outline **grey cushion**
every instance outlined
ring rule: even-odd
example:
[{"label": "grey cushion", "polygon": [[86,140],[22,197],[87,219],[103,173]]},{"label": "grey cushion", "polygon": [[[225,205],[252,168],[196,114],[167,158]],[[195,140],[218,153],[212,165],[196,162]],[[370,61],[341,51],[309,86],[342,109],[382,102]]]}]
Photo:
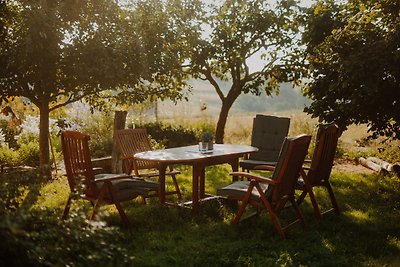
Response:
[{"label": "grey cushion", "polygon": [[[239,198],[243,198],[247,191],[250,184],[250,182],[248,181],[236,181],[229,185],[224,187],[220,188],[217,189],[217,195],[221,196]],[[251,196],[252,201],[253,200],[257,200],[261,197],[257,189],[253,188]],[[263,192],[267,192],[266,191],[268,187],[268,184],[264,183],[259,183]]]},{"label": "grey cushion", "polygon": [[[159,190],[160,185],[158,183],[148,180],[132,177],[128,178],[123,178],[111,181],[116,193],[118,199],[125,199],[131,196],[138,196],[136,195],[148,196],[150,192],[154,191]],[[127,176],[122,174],[121,175],[111,174],[99,174],[95,176],[96,180],[103,178],[108,178],[118,176],[123,177]],[[104,184],[101,182],[95,183],[99,189]],[[110,192],[109,191],[105,197],[107,199],[111,198]]]},{"label": "grey cushion", "polygon": [[290,118],[278,117],[258,114],[253,120],[253,125],[251,145],[258,148],[259,152],[251,153],[248,160],[241,161],[240,166],[246,169],[250,169],[255,166],[251,161],[257,161],[276,162],[278,158],[281,147],[283,143],[284,139],[288,134],[290,122]]}]

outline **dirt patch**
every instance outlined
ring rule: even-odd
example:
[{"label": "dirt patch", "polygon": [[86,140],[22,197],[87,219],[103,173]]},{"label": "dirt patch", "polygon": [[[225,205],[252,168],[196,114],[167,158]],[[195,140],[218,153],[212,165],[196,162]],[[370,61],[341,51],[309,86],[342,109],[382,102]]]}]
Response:
[{"label": "dirt patch", "polygon": [[376,173],[376,172],[370,169],[359,164],[355,161],[347,160],[338,160],[334,162],[333,170],[343,172],[353,173],[370,174]]}]

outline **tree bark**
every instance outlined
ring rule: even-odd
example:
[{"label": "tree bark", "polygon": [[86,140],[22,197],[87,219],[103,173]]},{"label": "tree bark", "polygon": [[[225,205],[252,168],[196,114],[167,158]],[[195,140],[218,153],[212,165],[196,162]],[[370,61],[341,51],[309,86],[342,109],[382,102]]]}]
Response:
[{"label": "tree bark", "polygon": [[49,112],[50,114],[48,103],[44,103],[39,106],[40,113],[39,132],[39,146],[40,150],[39,155],[39,164],[42,175],[48,178],[52,177],[51,176],[50,162],[49,141]]},{"label": "tree bark", "polygon": [[115,138],[115,134],[116,130],[123,129],[125,128],[126,123],[127,111],[115,111],[114,120],[114,129],[113,140],[112,161],[112,172],[115,173],[122,173],[122,163],[120,160],[120,153],[118,145]]},{"label": "tree bark", "polygon": [[215,142],[218,144],[223,144],[224,140],[224,135],[227,119],[230,109],[237,98],[240,94],[235,94],[229,93],[226,98],[222,100],[222,104],[216,128],[215,137]]}]

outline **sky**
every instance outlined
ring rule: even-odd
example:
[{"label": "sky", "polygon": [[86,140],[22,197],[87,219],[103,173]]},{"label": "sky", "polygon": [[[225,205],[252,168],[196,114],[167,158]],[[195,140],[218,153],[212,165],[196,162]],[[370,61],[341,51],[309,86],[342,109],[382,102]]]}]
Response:
[{"label": "sky", "polygon": [[[265,62],[261,60],[261,52],[254,55],[250,58],[249,58],[247,62],[251,73],[252,72],[253,72],[261,70],[265,64]],[[299,4],[304,7],[309,7],[316,1],[314,0],[299,0]],[[216,4],[223,1],[209,0],[202,0],[203,3],[208,4]],[[278,1],[274,0],[267,0],[267,2],[271,4],[272,6]]]}]

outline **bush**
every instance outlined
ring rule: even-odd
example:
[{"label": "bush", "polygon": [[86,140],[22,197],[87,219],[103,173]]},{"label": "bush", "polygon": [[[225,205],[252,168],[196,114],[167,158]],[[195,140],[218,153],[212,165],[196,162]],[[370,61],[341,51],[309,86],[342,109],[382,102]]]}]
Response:
[{"label": "bush", "polygon": [[[178,125],[167,124],[161,123],[139,123],[141,124],[136,124],[136,128],[145,128],[150,136],[159,143],[164,146],[168,148],[172,147],[176,147],[195,144],[197,142],[199,134],[195,130],[186,128],[182,126]],[[131,127],[133,125],[128,125]]]},{"label": "bush", "polygon": [[126,249],[123,244],[123,233],[119,228],[107,227],[100,223],[96,223],[95,227],[88,227],[84,218],[76,215],[71,219],[64,223],[60,224],[54,210],[46,208],[37,208],[29,211],[21,210],[7,214],[0,218],[0,238],[2,241],[0,245],[0,266],[125,266],[130,266],[126,263],[130,260]]},{"label": "bush", "polygon": [[90,136],[90,140],[89,145],[92,158],[98,158],[112,155],[113,143],[113,116],[109,113],[103,113],[97,112],[89,116],[86,121],[82,122],[85,126],[84,126],[79,130]]},{"label": "bush", "polygon": [[1,147],[0,148],[0,165],[6,165],[10,167],[18,166],[17,165],[17,153],[13,150],[11,149],[7,146],[3,146]]},{"label": "bush", "polygon": [[15,137],[16,132],[9,128],[8,121],[4,119],[0,119],[0,128],[1,132],[4,136],[5,142],[6,143],[12,148],[17,148],[17,143]]}]

